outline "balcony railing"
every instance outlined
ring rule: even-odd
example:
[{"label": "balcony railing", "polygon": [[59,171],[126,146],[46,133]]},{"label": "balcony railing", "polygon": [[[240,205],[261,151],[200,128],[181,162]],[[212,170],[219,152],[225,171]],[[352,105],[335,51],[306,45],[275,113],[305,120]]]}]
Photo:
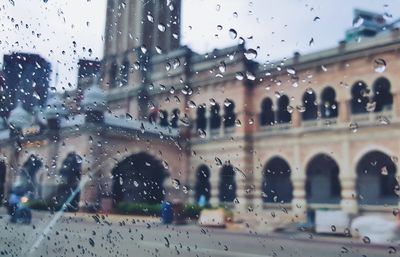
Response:
[{"label": "balcony railing", "polygon": [[359,125],[364,125],[373,124],[371,125],[380,124],[388,124],[393,119],[394,115],[394,114],[393,110],[386,110],[388,111],[376,112],[371,112],[359,114],[354,114],[352,115],[351,120]]},{"label": "balcony railing", "polygon": [[305,129],[320,128],[325,128],[336,125],[337,123],[337,119],[336,117],[334,118],[325,118],[312,120],[304,121],[301,122],[301,126]]}]

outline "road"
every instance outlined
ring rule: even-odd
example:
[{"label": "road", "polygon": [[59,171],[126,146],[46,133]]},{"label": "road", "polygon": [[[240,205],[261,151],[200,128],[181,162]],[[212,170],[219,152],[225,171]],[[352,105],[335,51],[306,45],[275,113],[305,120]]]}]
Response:
[{"label": "road", "polygon": [[[32,225],[8,224],[8,216],[0,215],[0,256],[63,256],[127,256],[142,257],[153,256],[167,257],[171,256],[218,257],[246,257],[279,256],[285,257],[294,256],[304,257],[351,256],[366,256],[370,257],[395,256],[400,255],[396,252],[397,244],[391,248],[384,246],[377,247],[369,244],[353,243],[348,239],[347,243],[329,242],[324,241],[305,233],[291,235],[283,234],[275,234],[259,236],[253,233],[237,232],[221,229],[202,228],[195,225],[175,226],[162,225],[157,221],[149,221],[126,218],[123,222],[101,217],[97,220],[93,218],[61,217],[41,240],[46,227],[54,216],[35,213]],[[38,248],[31,248],[37,242]]]}]

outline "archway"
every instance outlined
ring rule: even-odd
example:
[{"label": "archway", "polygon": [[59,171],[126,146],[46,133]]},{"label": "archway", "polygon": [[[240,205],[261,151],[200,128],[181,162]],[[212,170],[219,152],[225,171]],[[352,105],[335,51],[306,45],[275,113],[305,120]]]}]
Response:
[{"label": "archway", "polygon": [[351,110],[353,114],[365,113],[367,112],[367,108],[366,107],[369,100],[367,96],[366,95],[368,91],[367,89],[367,85],[363,82],[361,81],[357,81],[352,87],[351,92],[352,96],[351,105]]},{"label": "archway", "polygon": [[267,98],[264,98],[261,104],[260,123],[261,126],[272,125],[273,125],[275,120],[274,115],[274,113],[272,109],[272,105],[273,105],[272,101],[269,97],[265,97]]},{"label": "archway", "polygon": [[6,170],[6,165],[4,161],[0,160],[0,206],[3,202],[5,195],[5,187]]},{"label": "archway", "polygon": [[[81,178],[82,172],[82,158],[74,152],[70,152],[64,160],[61,168],[59,173],[64,182],[59,186],[58,195],[60,203],[64,203],[75,189],[78,187]],[[67,210],[77,211],[79,208],[80,193],[79,191],[71,201],[67,208]]]},{"label": "archway", "polygon": [[289,123],[291,120],[291,115],[288,110],[289,103],[289,99],[288,96],[284,95],[282,95],[278,100],[278,105],[277,118],[277,122],[280,123]]},{"label": "archway", "polygon": [[211,194],[210,171],[207,165],[201,165],[197,170],[196,175],[195,196],[196,202],[198,202],[201,196],[205,197],[207,203],[209,202],[211,195]]},{"label": "archway", "polygon": [[335,160],[329,156],[325,154],[317,154],[308,164],[306,170],[306,198],[308,203],[329,204],[339,204],[341,199],[341,187],[339,179],[339,168]]},{"label": "archway", "polygon": [[263,172],[263,180],[262,184],[263,196],[263,201],[265,202],[290,203],[293,197],[293,189],[292,184],[290,178],[290,168],[287,162],[283,159],[279,157],[275,157],[268,161]]},{"label": "archway", "polygon": [[164,190],[163,183],[166,176],[166,172],[161,162],[156,159],[147,153],[142,152],[137,154],[134,154],[117,164],[117,166],[112,170],[113,180],[113,196],[116,203],[123,201],[125,202],[146,203],[152,204],[159,203],[164,199]]},{"label": "archway", "polygon": [[399,187],[396,177],[396,166],[389,156],[379,151],[373,151],[364,155],[357,164],[357,186],[358,200],[360,204],[371,205],[398,205],[398,198],[397,194]]},{"label": "archway", "polygon": [[321,101],[322,101],[320,106],[321,114],[322,118],[336,118],[338,115],[338,104],[336,100],[336,95],[335,91],[332,87],[328,86],[322,91],[321,96]]},{"label": "archway", "polygon": [[221,169],[220,173],[219,192],[219,201],[222,202],[233,202],[236,197],[236,188],[235,173],[234,169],[232,165],[228,164],[229,165],[224,165]]},{"label": "archway", "polygon": [[303,98],[303,105],[305,109],[305,110],[302,114],[302,119],[306,121],[309,120],[313,120],[317,119],[318,113],[318,107],[316,104],[316,96],[315,92],[311,90],[304,93]]},{"label": "archway", "polygon": [[390,91],[390,87],[391,87],[389,80],[383,77],[381,77],[376,80],[373,86],[374,96],[374,100],[376,104],[375,111],[376,112],[380,112],[386,110],[390,110],[392,109],[393,101],[393,97]]}]

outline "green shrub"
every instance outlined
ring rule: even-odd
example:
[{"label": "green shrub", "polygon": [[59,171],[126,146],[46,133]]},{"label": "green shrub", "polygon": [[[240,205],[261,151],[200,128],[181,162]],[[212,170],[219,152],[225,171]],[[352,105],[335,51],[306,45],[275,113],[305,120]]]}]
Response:
[{"label": "green shrub", "polygon": [[154,216],[159,216],[161,211],[161,204],[152,204],[142,203],[122,202],[118,202],[114,208],[114,209],[116,213],[124,214]]},{"label": "green shrub", "polygon": [[56,211],[60,210],[62,205],[53,201],[50,201],[35,199],[28,201],[28,207],[35,210],[41,210],[52,211]]}]

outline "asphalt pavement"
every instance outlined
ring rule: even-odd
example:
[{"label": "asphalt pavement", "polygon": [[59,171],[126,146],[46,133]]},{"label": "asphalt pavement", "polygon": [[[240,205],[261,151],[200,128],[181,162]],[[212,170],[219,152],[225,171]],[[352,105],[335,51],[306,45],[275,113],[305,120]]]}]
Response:
[{"label": "asphalt pavement", "polygon": [[188,256],[201,257],[206,256],[227,257],[296,256],[302,257],[349,256],[366,256],[370,257],[391,256],[400,256],[397,252],[398,245],[375,245],[363,243],[349,238],[337,238],[316,236],[308,233],[277,233],[258,235],[251,230],[235,229],[203,228],[193,224],[176,226],[168,225],[161,225],[157,218],[100,216],[68,214],[64,215],[52,225],[55,215],[35,212],[32,225],[12,224],[8,223],[8,217],[4,214],[0,214],[0,256],[110,256],[132,256],[137,257],[158,256],[162,257],[177,256]]}]

